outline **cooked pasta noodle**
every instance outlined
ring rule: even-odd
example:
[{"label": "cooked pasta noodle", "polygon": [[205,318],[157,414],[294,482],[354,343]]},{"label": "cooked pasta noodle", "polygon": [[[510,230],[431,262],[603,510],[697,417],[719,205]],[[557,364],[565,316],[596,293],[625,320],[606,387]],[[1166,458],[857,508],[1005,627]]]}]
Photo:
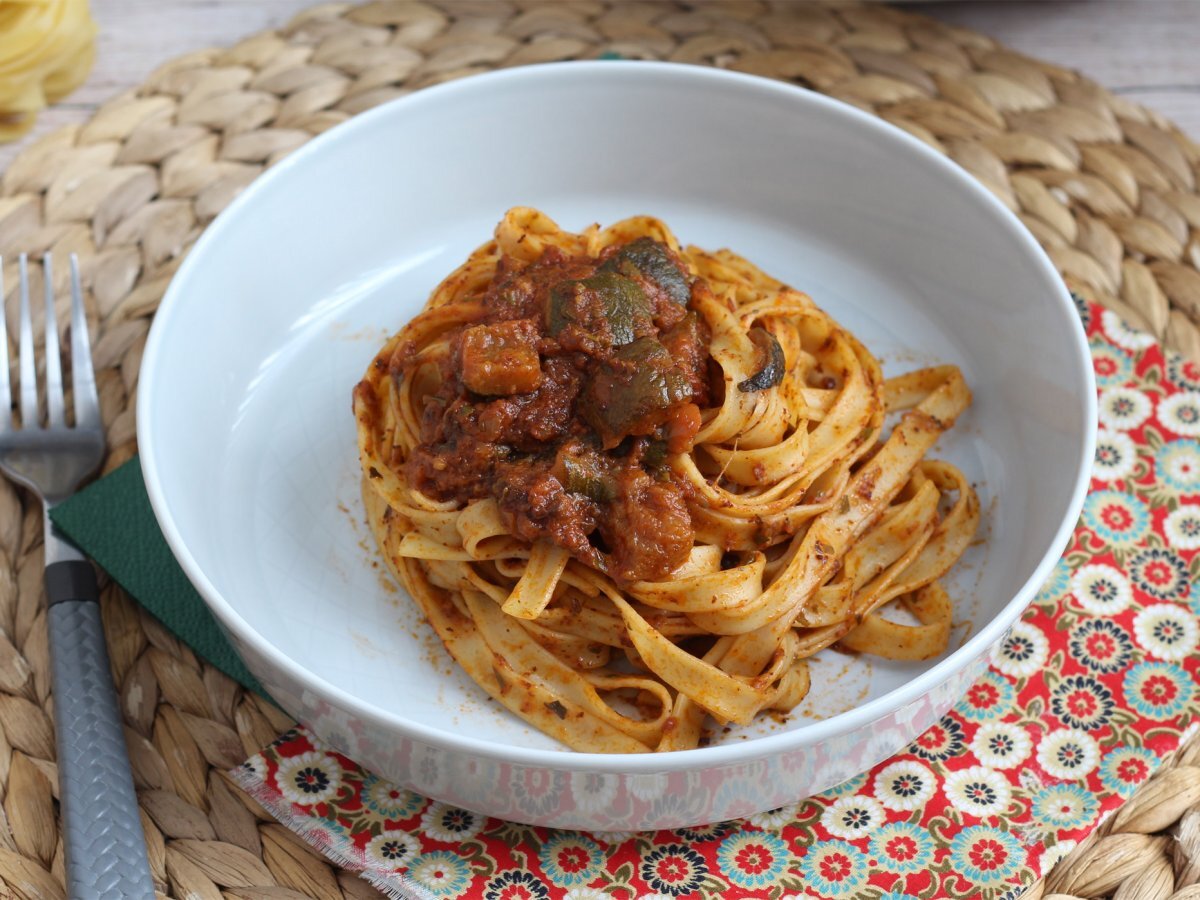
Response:
[{"label": "cooked pasta noodle", "polygon": [[[367,513],[381,551],[460,666],[492,697],[542,731],[577,750],[628,753],[691,749],[704,742],[706,721],[745,724],[766,711],[791,711],[810,690],[809,658],[832,645],[897,660],[929,659],[947,649],[953,609],[940,580],[965,550],[978,525],[979,501],[960,471],[926,454],[971,402],[959,369],[940,365],[885,380],[873,355],[809,299],[731,252],[682,248],[663,222],[645,216],[569,234],[535,209],[513,208],[494,235],[436,288],[422,312],[384,345],[353,394]],[[889,606],[907,611],[909,625],[882,614]]]},{"label": "cooked pasta noodle", "polygon": [[9,0],[0,5],[0,142],[15,139],[32,127],[39,110],[67,95],[83,82],[91,68],[94,54],[93,42],[96,26],[89,13],[87,0]]}]

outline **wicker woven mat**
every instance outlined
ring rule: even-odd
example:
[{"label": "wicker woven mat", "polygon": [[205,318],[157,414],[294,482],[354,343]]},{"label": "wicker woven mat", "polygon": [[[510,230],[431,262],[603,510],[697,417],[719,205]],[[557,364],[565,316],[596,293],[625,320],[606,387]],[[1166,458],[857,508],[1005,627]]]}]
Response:
[{"label": "wicker woven mat", "polygon": [[[0,181],[0,253],[78,252],[91,312],[111,469],[135,453],[133,394],[149,319],[181,258],[206,224],[259,172],[310,138],[360,111],[423,86],[499,67],[612,53],[726,67],[796,82],[862,107],[919,136],[973,173],[1022,218],[1069,280],[1175,348],[1200,361],[1200,196],[1196,191],[1200,149],[1160,117],[1063,68],[1021,57],[981,35],[882,7],[825,8],[757,3],[386,2],[315,7],[278,32],[258,34],[229,49],[198,52],[167,64],[138,89],[109,102],[85,126],[62,129],[22,152]],[[123,705],[155,880],[170,896],[258,898],[374,896],[371,886],[328,865],[231,785],[223,771],[260,749],[290,724],[284,716],[203,663],[114,588],[103,597],[106,630]],[[58,828],[45,621],[41,598],[40,511],[4,482],[0,485],[0,896],[62,896],[62,843]],[[1199,897],[1200,855],[1200,744],[1194,742],[1028,896]]]}]

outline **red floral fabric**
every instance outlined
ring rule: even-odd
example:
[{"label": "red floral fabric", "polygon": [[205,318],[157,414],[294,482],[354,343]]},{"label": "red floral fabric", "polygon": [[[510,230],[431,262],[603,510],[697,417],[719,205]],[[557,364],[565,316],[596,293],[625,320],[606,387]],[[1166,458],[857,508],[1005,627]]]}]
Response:
[{"label": "red floral fabric", "polygon": [[1200,367],[1168,353],[1100,307],[1078,301],[1093,353],[1099,389],[1100,429],[1092,486],[1072,541],[1037,598],[994,655],[991,667],[951,712],[894,758],[822,795],[740,821],[651,833],[595,834],[553,831],[490,819],[433,801],[380,780],[300,729],[286,734],[236,771],[241,784],[310,843],[398,897],[476,897],[482,900],[592,900],[613,895],[633,898],[732,897],[997,898],[1014,895],[1048,869],[1122,802],[1190,732],[1196,708],[1200,628]]}]

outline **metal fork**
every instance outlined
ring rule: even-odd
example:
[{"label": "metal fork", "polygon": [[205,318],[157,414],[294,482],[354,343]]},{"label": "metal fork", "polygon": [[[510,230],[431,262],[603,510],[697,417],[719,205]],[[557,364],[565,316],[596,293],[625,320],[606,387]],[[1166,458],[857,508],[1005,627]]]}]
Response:
[{"label": "metal fork", "polygon": [[[45,586],[51,657],[67,884],[69,898],[154,898],[155,894],[100,617],[97,584],[93,568],[80,551],[59,534],[50,521],[49,509],[70,496],[100,465],[106,448],[75,255],[70,258],[72,302],[70,356],[75,425],[67,425],[51,260],[48,252],[42,262],[45,290],[44,388],[46,417],[40,420],[27,258],[19,256],[19,412],[15,407],[10,383],[7,322],[0,305],[0,470],[41,498],[44,512]],[[3,271],[0,267],[0,298],[4,298]]]}]

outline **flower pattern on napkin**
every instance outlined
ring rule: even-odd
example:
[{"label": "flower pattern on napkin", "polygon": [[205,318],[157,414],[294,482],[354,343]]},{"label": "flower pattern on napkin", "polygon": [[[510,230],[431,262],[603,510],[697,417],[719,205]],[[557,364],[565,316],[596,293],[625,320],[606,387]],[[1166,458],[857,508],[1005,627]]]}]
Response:
[{"label": "flower pattern on napkin", "polygon": [[[660,832],[591,835],[512,824],[447,806],[380,780],[300,729],[287,733],[237,771],[238,780],[276,816],[327,854],[399,897],[464,897],[488,900],[592,900],[612,896],[635,898],[735,897],[910,898],[1000,898],[1017,893],[1056,863],[1137,788],[1192,731],[1198,690],[1200,621],[1200,366],[1167,353],[1115,315],[1078,299],[1099,382],[1100,429],[1091,490],[1069,546],[1030,608],[994,653],[992,665],[951,712],[893,758],[825,794],[739,821]],[[578,779],[509,785],[530,811],[551,812],[564,802],[605,802],[601,784]]]}]

